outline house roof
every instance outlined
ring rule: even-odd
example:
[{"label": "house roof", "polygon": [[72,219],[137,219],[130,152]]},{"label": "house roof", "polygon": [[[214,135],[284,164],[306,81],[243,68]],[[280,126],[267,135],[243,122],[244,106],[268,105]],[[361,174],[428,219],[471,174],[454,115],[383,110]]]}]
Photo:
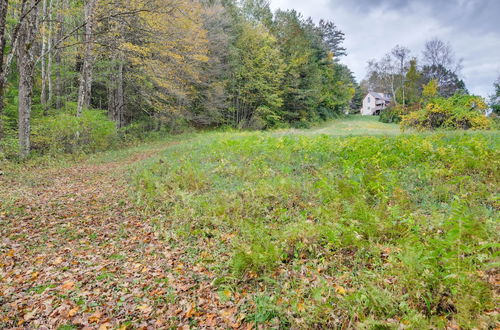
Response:
[{"label": "house roof", "polygon": [[374,92],[369,92],[369,94],[377,99],[379,99],[387,101],[391,101],[391,98],[390,97],[386,97],[387,94]]}]

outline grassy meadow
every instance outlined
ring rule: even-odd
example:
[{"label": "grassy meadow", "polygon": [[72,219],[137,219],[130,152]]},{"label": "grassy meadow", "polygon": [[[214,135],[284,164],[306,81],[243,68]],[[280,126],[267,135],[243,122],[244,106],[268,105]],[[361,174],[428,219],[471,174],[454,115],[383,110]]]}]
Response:
[{"label": "grassy meadow", "polygon": [[324,328],[444,328],[493,328],[498,320],[496,315],[498,280],[499,205],[498,195],[500,138],[497,132],[455,132],[416,134],[412,133],[400,134],[398,126],[379,123],[373,118],[355,117],[308,131],[203,134],[185,143],[179,143],[133,168],[133,186],[137,202],[154,224],[155,231],[165,243],[185,251],[182,262],[190,267],[201,267],[213,276],[212,283],[220,298],[236,306],[238,315],[247,322],[265,327]]},{"label": "grassy meadow", "polygon": [[338,120],[336,120],[327,122],[313,129],[299,130],[288,130],[278,131],[278,133],[289,134],[312,135],[319,135],[324,134],[334,136],[344,136],[375,135],[398,135],[402,133],[398,125],[390,123],[384,123],[379,121],[377,116],[370,116],[352,115]]}]

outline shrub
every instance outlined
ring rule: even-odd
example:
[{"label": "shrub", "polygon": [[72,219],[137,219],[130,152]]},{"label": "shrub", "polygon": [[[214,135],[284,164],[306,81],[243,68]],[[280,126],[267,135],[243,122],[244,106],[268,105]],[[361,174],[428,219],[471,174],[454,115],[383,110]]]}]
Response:
[{"label": "shrub", "polygon": [[400,123],[403,116],[416,111],[421,110],[421,103],[416,103],[409,106],[395,105],[387,108],[381,112],[379,119],[380,122],[387,123]]},{"label": "shrub", "polygon": [[0,139],[0,160],[5,159],[12,159],[16,158],[19,154],[19,146],[18,139],[12,136],[7,136],[7,137]]},{"label": "shrub", "polygon": [[461,129],[465,130],[470,129],[482,130],[492,128],[491,120],[485,116],[485,111],[488,107],[482,97],[466,95],[456,95],[450,98],[435,98],[428,102],[424,109],[411,112],[407,115],[402,116],[401,126],[404,128],[415,128],[423,130],[430,130],[439,128],[450,129]]},{"label": "shrub", "polygon": [[104,112],[97,110],[85,110],[80,118],[64,113],[53,116],[43,117],[34,121],[32,135],[32,149],[44,153],[62,153],[92,152],[104,150],[113,146],[117,141],[117,132],[114,123],[108,119]]}]

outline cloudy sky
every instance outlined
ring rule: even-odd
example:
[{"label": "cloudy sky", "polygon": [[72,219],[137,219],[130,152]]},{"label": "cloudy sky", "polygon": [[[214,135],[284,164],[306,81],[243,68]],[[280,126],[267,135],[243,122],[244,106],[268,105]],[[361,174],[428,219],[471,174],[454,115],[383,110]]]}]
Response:
[{"label": "cloudy sky", "polygon": [[359,80],[365,77],[367,61],[374,58],[380,58],[397,44],[410,47],[413,56],[420,57],[425,41],[434,37],[450,42],[458,57],[463,59],[464,68],[462,74],[467,86],[472,93],[487,96],[493,92],[493,82],[500,73],[500,0],[270,0],[273,9],[295,9],[304,15],[313,17],[316,21],[322,18],[334,21],[346,35],[345,45],[349,55],[341,61],[349,66]]}]

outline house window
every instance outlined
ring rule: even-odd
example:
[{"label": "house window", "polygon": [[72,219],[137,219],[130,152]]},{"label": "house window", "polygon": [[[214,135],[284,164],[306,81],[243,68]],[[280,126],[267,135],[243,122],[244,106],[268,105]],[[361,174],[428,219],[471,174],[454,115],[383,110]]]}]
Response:
[{"label": "house window", "polygon": [[370,103],[371,103],[371,99],[372,98],[368,97],[367,102]]}]

